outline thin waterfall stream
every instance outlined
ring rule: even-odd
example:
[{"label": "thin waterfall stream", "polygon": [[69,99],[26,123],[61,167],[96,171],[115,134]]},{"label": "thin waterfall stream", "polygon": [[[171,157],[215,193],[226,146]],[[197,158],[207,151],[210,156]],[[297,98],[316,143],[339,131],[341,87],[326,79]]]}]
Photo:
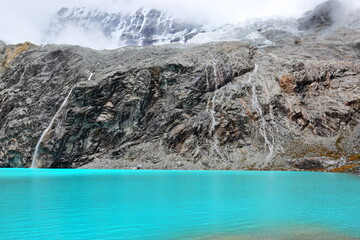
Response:
[{"label": "thin waterfall stream", "polygon": [[[51,129],[52,128],[55,121],[55,120],[61,112],[61,111],[66,105],[71,95],[74,88],[75,87],[72,87],[62,103],[58,110],[52,118],[48,126],[41,135],[35,147],[35,150],[33,154],[31,166],[29,167],[33,168],[37,168],[38,162],[39,150],[42,142],[47,134]],[[94,73],[91,73],[88,79],[88,81],[92,78],[93,74]]]},{"label": "thin waterfall stream", "polygon": [[[215,88],[213,97],[208,99],[207,104],[206,110],[209,114],[211,118],[211,123],[209,131],[210,136],[212,136],[212,141],[211,146],[220,157],[225,161],[227,159],[223,152],[220,149],[219,145],[219,141],[215,132],[216,120],[215,114],[216,112],[215,107],[216,99],[219,92],[222,98],[223,95],[218,88],[219,84],[220,72],[218,69],[217,63],[215,59],[212,54],[209,52],[207,53],[211,56],[213,70],[214,78],[214,82]],[[205,71],[206,73],[206,79],[207,87],[209,87],[209,81],[207,71]]]},{"label": "thin waterfall stream", "polygon": [[267,148],[269,152],[262,166],[266,166],[271,159],[274,153],[274,137],[272,137],[272,142],[267,135],[267,124],[265,118],[264,118],[262,109],[259,102],[257,93],[256,92],[256,87],[254,83],[252,81],[253,76],[258,72],[259,67],[256,63],[255,66],[253,73],[249,76],[248,81],[251,84],[252,88],[252,93],[251,102],[253,106],[258,114],[260,118],[261,123],[260,134],[263,136],[265,148]]}]

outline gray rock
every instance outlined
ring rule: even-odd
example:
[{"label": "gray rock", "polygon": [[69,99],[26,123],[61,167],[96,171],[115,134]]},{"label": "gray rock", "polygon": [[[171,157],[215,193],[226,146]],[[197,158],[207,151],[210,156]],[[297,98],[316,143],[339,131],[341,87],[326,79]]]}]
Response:
[{"label": "gray rock", "polygon": [[343,12],[343,7],[341,3],[337,0],[329,0],[315,7],[315,9],[305,14],[305,16],[299,19],[298,18],[299,25],[298,29],[303,31],[312,30],[320,30],[328,27],[333,25],[336,20],[340,17]]},{"label": "gray rock", "polygon": [[131,169],[135,170],[138,170],[143,168],[144,167],[140,164],[135,167]]},{"label": "gray rock", "polygon": [[[358,124],[351,130],[347,136],[343,136],[343,139],[340,139],[343,144],[342,143],[343,150],[351,156],[352,155],[360,154],[359,153],[358,149],[360,149],[360,122],[359,124]],[[360,111],[359,105],[358,104],[356,111]],[[358,101],[359,102],[360,104],[360,101]]]},{"label": "gray rock", "polygon": [[179,162],[176,162],[177,166],[179,167],[183,167],[184,165],[181,161],[177,161]]},{"label": "gray rock", "polygon": [[281,30],[270,30],[263,33],[262,33],[267,39],[276,44],[287,45],[298,45],[301,43],[301,39],[299,37],[295,36],[289,32],[288,32]]},{"label": "gray rock", "polygon": [[[301,44],[296,45],[286,40],[282,44],[259,48],[238,42],[214,43],[199,45],[173,45],[138,47],[128,47],[110,51],[97,51],[81,47],[48,45],[43,48],[34,46],[16,56],[7,67],[2,67],[0,77],[0,167],[28,167],[37,141],[72,88],[72,93],[41,144],[38,161],[40,167],[62,167],[144,169],[262,169],[289,170],[316,169],[322,171],[343,171],[356,172],[360,163],[360,148],[358,141],[360,74],[359,52],[353,42],[360,42],[359,31],[343,29],[319,36],[313,33],[301,38]],[[17,46],[8,46],[15,51]],[[94,75],[88,81],[91,71]]]},{"label": "gray rock", "polygon": [[5,42],[4,42],[0,40],[0,53],[3,53],[5,50],[6,46]]}]

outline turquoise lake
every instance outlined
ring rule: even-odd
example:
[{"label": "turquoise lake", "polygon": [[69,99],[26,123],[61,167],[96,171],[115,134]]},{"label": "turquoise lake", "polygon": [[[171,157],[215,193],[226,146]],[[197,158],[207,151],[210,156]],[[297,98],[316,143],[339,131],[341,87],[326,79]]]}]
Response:
[{"label": "turquoise lake", "polygon": [[295,172],[199,171],[144,171],[122,170],[54,170],[32,169],[0,169],[0,239],[34,239],[38,240],[67,239],[140,239],[157,240],[190,239],[303,239],[360,239],[360,177],[346,174]]}]

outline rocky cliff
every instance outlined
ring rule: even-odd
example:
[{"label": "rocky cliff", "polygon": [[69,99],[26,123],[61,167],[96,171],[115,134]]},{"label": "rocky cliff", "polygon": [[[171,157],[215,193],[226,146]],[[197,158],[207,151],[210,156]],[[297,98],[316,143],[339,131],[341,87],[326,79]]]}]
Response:
[{"label": "rocky cliff", "polygon": [[224,42],[200,44],[187,44],[139,47],[129,47],[108,51],[99,51],[74,46],[56,45],[37,46],[27,42],[17,45],[7,45],[0,41],[0,167],[34,167],[182,169],[238,169],[307,170],[360,173],[360,33],[353,23],[350,28],[336,28],[333,6],[337,6],[335,1],[328,1],[299,20],[299,24],[310,31],[297,33],[280,30],[258,29],[257,38],[249,42]]},{"label": "rocky cliff", "polygon": [[9,46],[0,43],[1,66],[0,75],[0,167],[30,167],[36,143],[45,129],[49,127],[40,145],[35,166],[40,167],[54,167],[176,169],[247,169],[310,170],[344,172],[360,172],[360,32],[355,30],[339,29],[318,34],[310,34],[300,37],[281,31],[271,31],[262,34],[274,44],[256,47],[238,42],[214,43],[199,45],[173,45],[138,47],[128,47],[110,51],[97,51],[81,47],[53,45],[37,46],[27,43]]}]

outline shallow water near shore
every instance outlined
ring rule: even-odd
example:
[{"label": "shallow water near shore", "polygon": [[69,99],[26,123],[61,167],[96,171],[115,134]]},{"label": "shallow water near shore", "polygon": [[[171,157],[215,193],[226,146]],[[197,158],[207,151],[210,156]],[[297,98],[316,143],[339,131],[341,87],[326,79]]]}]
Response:
[{"label": "shallow water near shore", "polygon": [[0,239],[148,239],[152,240],[183,239],[205,240],[220,239],[228,240],[245,239],[360,239],[360,177],[346,174],[297,172],[199,171],[143,171],[121,170],[57,170],[35,169],[0,169]]}]

